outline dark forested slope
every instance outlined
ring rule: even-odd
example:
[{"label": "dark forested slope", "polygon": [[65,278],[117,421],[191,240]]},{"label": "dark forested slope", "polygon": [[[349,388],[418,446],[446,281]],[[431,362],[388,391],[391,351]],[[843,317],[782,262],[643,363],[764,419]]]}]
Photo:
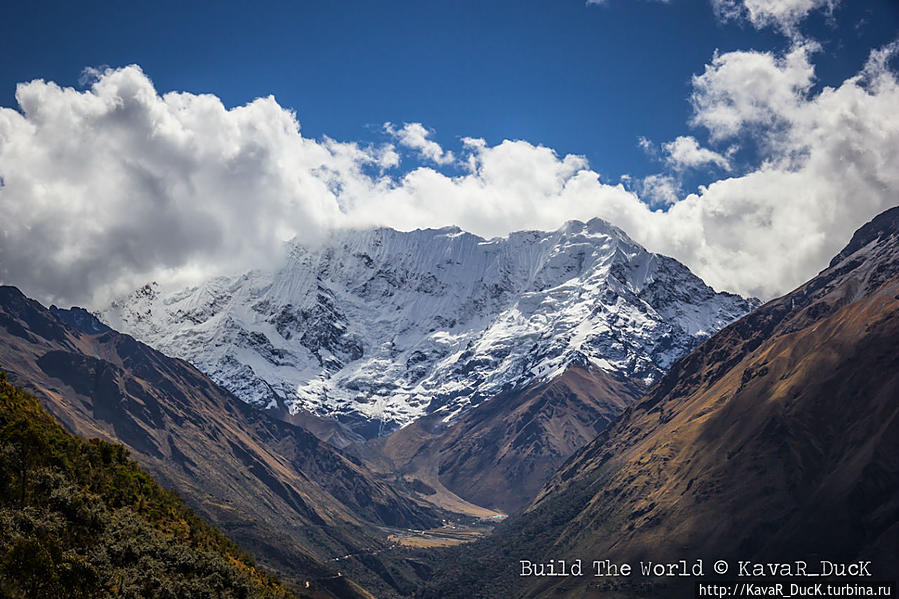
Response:
[{"label": "dark forested slope", "polygon": [[88,442],[63,430],[33,396],[9,384],[5,373],[0,372],[0,596],[14,598],[56,597],[60,598],[151,597],[186,599],[196,597],[249,598],[281,598],[294,596],[273,578],[256,568],[251,559],[216,529],[203,521],[172,492],[162,488],[131,459],[123,446],[94,439]]}]

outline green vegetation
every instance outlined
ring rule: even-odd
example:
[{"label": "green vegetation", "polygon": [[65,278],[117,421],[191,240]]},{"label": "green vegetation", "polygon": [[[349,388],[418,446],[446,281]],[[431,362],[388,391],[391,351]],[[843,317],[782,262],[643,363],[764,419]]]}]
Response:
[{"label": "green vegetation", "polygon": [[174,492],[162,488],[131,459],[123,446],[94,439],[87,441],[66,432],[33,396],[9,384],[5,373],[0,372],[0,598],[168,598],[175,599],[284,598],[292,596],[276,579],[256,568],[251,559],[215,528],[201,520]]}]

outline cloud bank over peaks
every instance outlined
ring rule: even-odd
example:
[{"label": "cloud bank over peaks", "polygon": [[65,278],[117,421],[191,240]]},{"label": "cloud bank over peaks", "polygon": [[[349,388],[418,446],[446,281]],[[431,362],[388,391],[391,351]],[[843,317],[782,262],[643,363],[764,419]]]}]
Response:
[{"label": "cloud bank over peaks", "polygon": [[[474,139],[465,145],[470,174],[452,179],[424,166],[394,178],[382,174],[400,161],[392,143],[375,146],[304,137],[294,112],[279,105],[271,95],[228,110],[214,95],[171,92],[160,95],[140,67],[135,65],[93,73],[91,88],[79,91],[39,79],[17,86],[18,110],[0,107],[0,210],[0,281],[20,286],[44,301],[94,304],[96,293],[107,294],[130,289],[150,279],[183,280],[271,264],[282,250],[284,241],[296,237],[311,243],[336,227],[384,225],[409,228],[455,224],[488,237],[523,228],[555,228],[568,219],[593,217],[604,195],[620,195],[634,201],[623,189],[600,185],[581,157],[558,157],[551,149],[511,140],[490,148]],[[400,145],[419,149],[439,163],[453,160],[452,155],[432,146],[422,125],[412,124],[396,130]],[[582,171],[595,182],[597,195],[566,191]]]},{"label": "cloud bank over peaks", "polygon": [[[899,199],[899,86],[888,66],[896,47],[876,51],[863,71],[835,88],[810,91],[814,75],[810,50],[794,49],[782,57],[767,52],[736,52],[718,55],[694,81],[694,123],[723,144],[732,144],[751,136],[766,151],[759,166],[714,182],[685,197],[660,179],[655,191],[608,183],[579,155],[559,155],[553,149],[516,139],[492,145],[477,137],[463,138],[454,153],[453,176],[423,165],[404,173],[394,144],[371,145],[304,137],[295,114],[268,96],[228,110],[216,96],[173,92],[160,94],[138,66],[103,70],[89,89],[79,90],[37,80],[17,86],[18,109],[0,108],[0,279],[46,302],[98,304],[110,294],[129,290],[151,279],[181,283],[220,273],[272,266],[288,238],[313,243],[334,228],[384,226],[407,229],[453,225],[489,238],[524,229],[556,229],[569,219],[605,218],[653,251],[676,257],[716,288],[765,297],[788,291],[821,269],[848,240],[854,229]],[[694,137],[681,137],[663,148],[669,160],[684,167],[709,163],[724,169],[729,155],[701,146]],[[431,146],[427,128],[392,127],[397,145],[447,161],[449,151]],[[745,77],[766,83],[745,88]]]},{"label": "cloud bank over peaks", "polygon": [[[763,296],[786,290],[786,286],[766,284],[762,270],[767,259],[778,263],[775,278],[794,286],[824,266],[823,255],[835,253],[848,238],[849,232],[876,214],[899,203],[899,117],[890,106],[899,106],[896,74],[887,67],[899,47],[896,43],[872,53],[863,71],[834,88],[828,87],[812,94],[814,46],[802,42],[780,57],[768,52],[733,52],[715,56],[703,74],[693,79],[694,125],[706,128],[712,139],[752,140],[762,149],[762,164],[741,176],[717,181],[673,207],[701,211],[706,222],[704,242],[724,253],[719,259],[704,258],[716,274],[709,277],[719,282],[737,279],[720,268],[749,269],[737,276],[754,279]],[[759,236],[739,235],[729,242],[720,233],[736,230],[756,231]],[[749,254],[761,258],[754,265],[745,259]],[[743,223],[743,227],[733,227],[734,219]]]},{"label": "cloud bank over peaks", "polygon": [[302,138],[295,115],[267,97],[227,111],[217,96],[170,92],[161,97],[138,66],[98,73],[91,88],[83,92],[39,80],[17,86],[16,98],[22,111],[0,108],[0,169],[7,183],[0,196],[4,219],[0,253],[0,278],[21,284],[43,297],[85,301],[94,289],[118,283],[128,286],[152,275],[207,271],[224,257],[236,267],[254,264],[279,251],[282,241],[296,234],[314,237],[343,218],[333,190],[362,193],[380,184],[361,176],[361,166],[379,161],[377,150],[328,140],[315,141]]}]

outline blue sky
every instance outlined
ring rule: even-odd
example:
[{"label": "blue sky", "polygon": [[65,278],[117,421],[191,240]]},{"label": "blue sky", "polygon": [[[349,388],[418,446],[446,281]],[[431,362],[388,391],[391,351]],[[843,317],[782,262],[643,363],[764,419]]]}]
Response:
[{"label": "blue sky", "polygon": [[11,3],[0,23],[0,206],[0,282],[16,284],[44,301],[92,303],[155,278],[182,282],[233,269],[271,265],[287,238],[313,242],[333,228],[382,225],[405,228],[454,225],[487,237],[525,228],[553,229],[568,219],[606,218],[653,251],[675,256],[716,288],[765,297],[786,292],[823,268],[856,228],[899,199],[899,3],[894,0],[607,0],[597,4],[576,0],[445,2],[227,2]]},{"label": "blue sky", "polygon": [[[177,90],[217,94],[227,106],[241,105],[257,97],[273,94],[281,105],[296,110],[305,135],[343,140],[383,140],[382,122],[420,122],[434,131],[434,139],[450,148],[463,136],[482,137],[492,144],[507,139],[522,139],[554,148],[558,152],[584,155],[598,172],[614,179],[623,174],[643,176],[658,169],[638,146],[638,137],[664,142],[688,131],[690,76],[701,72],[715,50],[784,49],[790,41],[772,28],[757,30],[743,22],[720,23],[706,0],[609,0],[603,5],[588,6],[581,0],[481,0],[446,2],[219,2],[213,8],[205,3],[163,2],[11,3],[0,26],[4,58],[0,70],[0,105],[14,107],[15,83],[40,78],[75,86],[84,67],[140,65],[161,91]],[[837,83],[859,70],[871,48],[888,43],[899,31],[899,3],[894,0],[856,0],[840,4],[831,19],[813,14],[803,29],[825,46],[815,65],[820,85]]]}]

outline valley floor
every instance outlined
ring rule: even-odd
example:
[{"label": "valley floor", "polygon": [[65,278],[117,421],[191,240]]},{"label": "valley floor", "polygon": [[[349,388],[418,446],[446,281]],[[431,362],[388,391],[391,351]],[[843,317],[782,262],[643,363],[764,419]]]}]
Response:
[{"label": "valley floor", "polygon": [[[449,522],[440,527],[426,530],[397,530],[388,535],[388,542],[403,546],[424,549],[438,547],[449,547],[471,542],[490,534],[494,527],[489,523],[468,524]],[[502,520],[505,516],[497,514],[496,521]]]}]

